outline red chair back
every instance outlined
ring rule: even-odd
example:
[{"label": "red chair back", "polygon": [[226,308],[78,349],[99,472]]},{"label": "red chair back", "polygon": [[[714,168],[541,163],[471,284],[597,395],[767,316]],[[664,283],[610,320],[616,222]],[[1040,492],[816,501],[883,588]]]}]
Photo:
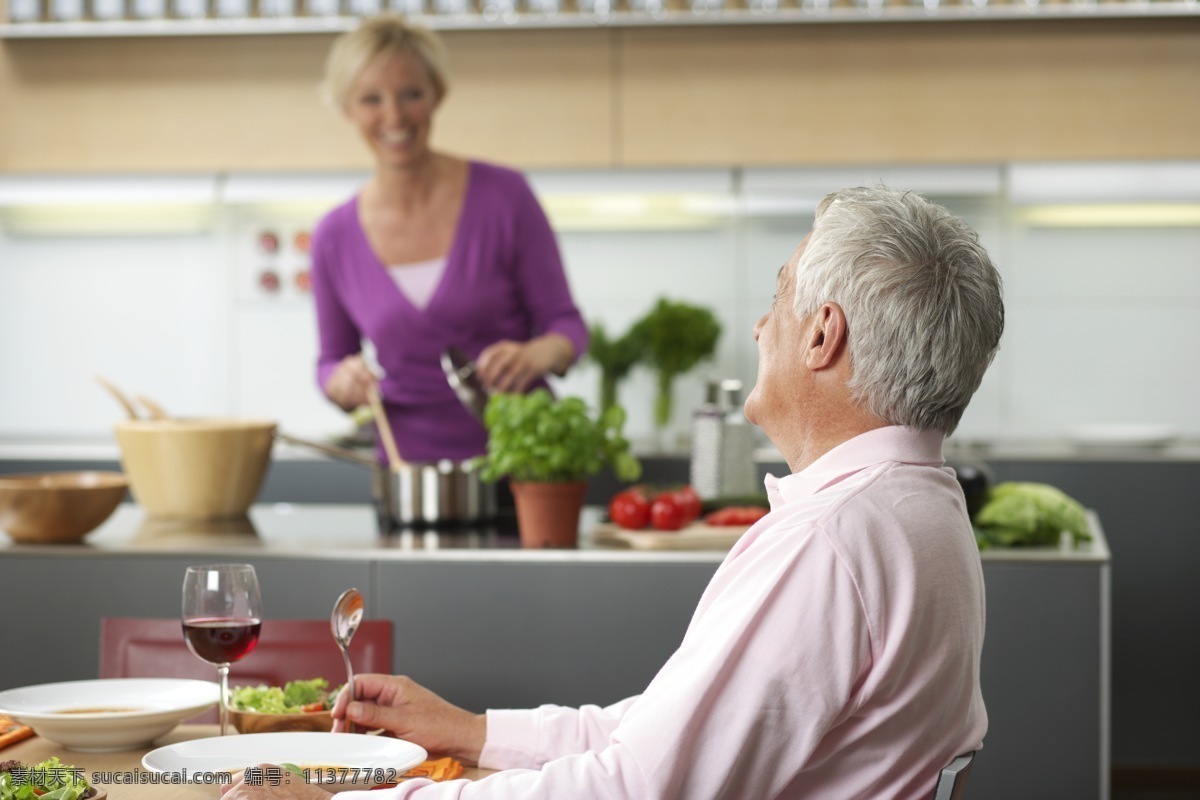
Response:
[{"label": "red chair back", "polygon": [[[341,653],[333,639],[329,620],[266,620],[263,624],[259,641],[253,652],[231,666],[229,681],[231,686],[267,684],[281,686],[289,681],[324,677],[332,687],[345,682],[345,668]],[[179,618],[106,617],[101,619],[99,678],[142,677],[187,678],[216,681],[215,666],[197,658],[185,644]],[[363,620],[351,643],[350,654],[355,673],[391,673],[393,626],[391,620]],[[216,720],[215,712],[200,720]]]}]

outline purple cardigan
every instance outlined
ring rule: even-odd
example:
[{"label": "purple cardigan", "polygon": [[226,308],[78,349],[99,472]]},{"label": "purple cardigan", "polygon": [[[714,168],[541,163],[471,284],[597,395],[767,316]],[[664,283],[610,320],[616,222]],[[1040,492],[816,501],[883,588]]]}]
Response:
[{"label": "purple cardigan", "polygon": [[578,359],[588,347],[587,329],[570,293],[553,231],[528,184],[519,172],[472,160],[463,206],[442,278],[424,311],[414,306],[393,281],[369,245],[357,215],[358,196],[327,213],[315,229],[312,242],[312,284],[319,332],[318,383],[322,390],[340,359],[360,351],[363,337],[372,341],[382,370],[381,391],[398,448],[406,460],[464,459],[486,451],[486,430],[458,401],[440,366],[440,352],[449,345],[457,345],[475,359],[487,345],[503,339],[522,341],[552,331],[570,339]]}]

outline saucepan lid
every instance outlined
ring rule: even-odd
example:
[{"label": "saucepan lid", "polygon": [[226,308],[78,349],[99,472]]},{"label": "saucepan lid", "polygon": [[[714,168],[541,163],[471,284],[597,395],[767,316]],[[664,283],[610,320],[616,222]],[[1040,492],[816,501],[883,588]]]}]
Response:
[{"label": "saucepan lid", "polygon": [[478,419],[482,420],[488,400],[488,393],[478,376],[475,362],[468,357],[465,352],[454,346],[449,346],[441,355],[441,365],[449,383],[464,406]]}]

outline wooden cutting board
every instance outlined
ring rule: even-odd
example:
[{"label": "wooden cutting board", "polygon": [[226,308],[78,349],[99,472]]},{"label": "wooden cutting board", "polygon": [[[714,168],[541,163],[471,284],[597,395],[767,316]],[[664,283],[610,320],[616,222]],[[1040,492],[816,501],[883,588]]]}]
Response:
[{"label": "wooden cutting board", "polygon": [[621,528],[610,522],[601,522],[593,530],[593,537],[597,544],[620,544],[643,550],[703,550],[728,551],[733,545],[748,529],[748,525],[726,526],[713,526],[700,522],[695,522],[678,531],[661,531],[648,528],[635,531]]}]

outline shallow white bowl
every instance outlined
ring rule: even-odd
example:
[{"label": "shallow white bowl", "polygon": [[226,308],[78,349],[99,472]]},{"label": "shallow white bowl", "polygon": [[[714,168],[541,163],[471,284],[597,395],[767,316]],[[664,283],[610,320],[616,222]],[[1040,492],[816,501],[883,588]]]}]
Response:
[{"label": "shallow white bowl", "polygon": [[[37,685],[0,692],[0,712],[33,729],[36,734],[72,750],[83,752],[109,752],[137,749],[170,731],[183,721],[216,706],[219,699],[219,687],[216,683],[196,680],[131,678],[65,682]],[[85,713],[62,713],[81,709],[96,709]]]},{"label": "shallow white bowl", "polygon": [[1068,436],[1077,447],[1102,449],[1111,448],[1162,448],[1174,442],[1178,436],[1177,431],[1169,426],[1147,423],[1124,423],[1120,424],[1100,424],[1077,426],[1069,431]]}]

